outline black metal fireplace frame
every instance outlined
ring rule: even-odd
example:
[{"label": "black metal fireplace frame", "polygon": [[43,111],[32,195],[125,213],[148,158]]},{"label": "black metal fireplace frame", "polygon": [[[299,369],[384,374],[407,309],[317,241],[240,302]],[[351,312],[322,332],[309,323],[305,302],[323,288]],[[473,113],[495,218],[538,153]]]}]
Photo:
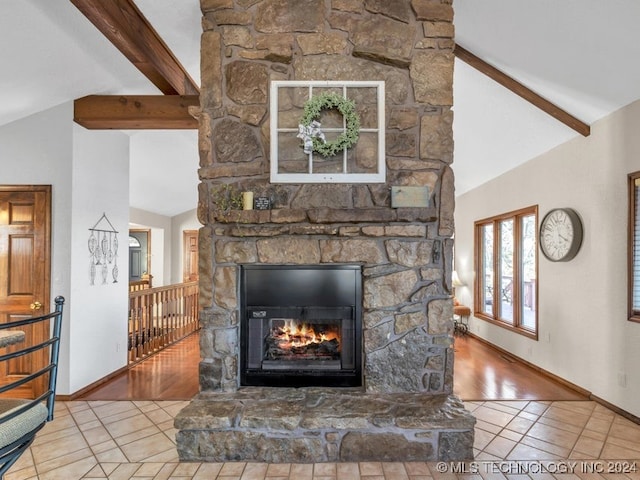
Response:
[{"label": "black metal fireplace frame", "polygon": [[[242,386],[304,387],[309,386],[338,387],[358,387],[362,385],[362,265],[342,264],[312,265],[274,265],[252,264],[240,266],[240,380]],[[344,368],[337,370],[302,369],[298,370],[270,370],[250,368],[247,354],[249,343],[248,335],[250,316],[255,316],[254,312],[262,308],[267,312],[277,307],[312,308],[350,307],[355,321],[352,347],[355,354],[353,360],[353,368]]]}]

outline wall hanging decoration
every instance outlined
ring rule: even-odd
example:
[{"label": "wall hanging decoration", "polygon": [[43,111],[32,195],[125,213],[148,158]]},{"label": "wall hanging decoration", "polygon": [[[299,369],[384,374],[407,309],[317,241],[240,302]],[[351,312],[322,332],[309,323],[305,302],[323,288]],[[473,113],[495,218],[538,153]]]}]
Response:
[{"label": "wall hanging decoration", "polygon": [[574,210],[570,208],[554,208],[545,215],[540,225],[539,234],[539,243],[541,251],[547,259],[553,262],[566,262],[572,260],[578,253],[582,244],[583,236],[583,227],[581,219],[578,213]]},{"label": "wall hanging decoration", "polygon": [[270,94],[271,150],[271,183],[385,183],[385,90],[383,81],[272,81]]},{"label": "wall hanging decoration", "polygon": [[111,223],[105,213],[103,214],[93,227],[89,229],[90,233],[88,241],[88,247],[90,255],[90,285],[95,285],[97,276],[103,285],[108,283],[109,273],[111,274],[112,283],[117,283],[118,273],[117,259],[118,247],[117,231]]},{"label": "wall hanging decoration", "polygon": [[[355,109],[355,103],[335,93],[325,92],[311,98],[304,105],[304,114],[299,125],[299,132],[298,137],[304,139],[304,153],[309,154],[314,152],[326,157],[331,157],[355,145],[359,137],[360,119]],[[321,124],[317,120],[325,109],[336,109],[344,116],[345,130],[333,141],[328,141],[320,128]]]}]

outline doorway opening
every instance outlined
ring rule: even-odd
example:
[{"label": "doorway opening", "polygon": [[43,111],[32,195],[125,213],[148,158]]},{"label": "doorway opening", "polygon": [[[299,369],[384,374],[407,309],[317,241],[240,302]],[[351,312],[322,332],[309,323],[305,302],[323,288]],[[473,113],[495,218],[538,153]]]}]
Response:
[{"label": "doorway opening", "polygon": [[151,234],[150,230],[129,230],[129,283],[148,282],[148,288],[151,288],[151,277],[150,273],[151,245]]}]

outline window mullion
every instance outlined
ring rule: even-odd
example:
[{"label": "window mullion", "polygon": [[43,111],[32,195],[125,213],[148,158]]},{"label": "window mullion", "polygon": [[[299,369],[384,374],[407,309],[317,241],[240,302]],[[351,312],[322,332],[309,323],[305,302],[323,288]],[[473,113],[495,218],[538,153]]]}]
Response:
[{"label": "window mullion", "polygon": [[633,217],[632,215],[633,227],[632,234],[634,238],[632,253],[632,266],[633,270],[632,283],[632,295],[633,315],[637,315],[640,314],[640,304],[638,292],[640,285],[640,260],[639,256],[640,250],[640,229],[639,208],[640,199],[638,183],[638,178],[634,179],[633,198]]},{"label": "window mullion", "polygon": [[493,224],[493,273],[493,300],[492,304],[493,308],[493,318],[497,320],[501,319],[501,297],[500,295],[501,291],[500,287],[501,279],[500,252],[501,247],[500,222],[494,219]]},{"label": "window mullion", "polygon": [[522,328],[522,320],[521,285],[523,264],[522,260],[523,256],[522,227],[521,223],[522,221],[522,216],[516,216],[514,220],[514,246],[513,273],[512,288],[513,320],[514,327]]},{"label": "window mullion", "polygon": [[484,292],[485,284],[484,273],[486,266],[485,267],[484,242],[484,233],[483,226],[476,224],[475,229],[475,268],[479,276],[478,280],[475,285],[475,301],[474,310],[480,313],[484,313]]}]

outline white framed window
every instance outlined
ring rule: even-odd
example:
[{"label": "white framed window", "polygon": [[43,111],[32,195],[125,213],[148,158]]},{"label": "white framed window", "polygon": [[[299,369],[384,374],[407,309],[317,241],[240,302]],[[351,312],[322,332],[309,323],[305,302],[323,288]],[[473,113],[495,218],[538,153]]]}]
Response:
[{"label": "white framed window", "polygon": [[[385,90],[383,81],[272,81],[270,91],[270,118],[271,132],[270,137],[271,183],[384,183],[386,179],[385,158]],[[316,101],[324,95],[339,99],[340,107],[322,108],[318,116],[312,119],[305,111],[305,104]],[[340,108],[352,104],[353,114],[342,114]],[[334,147],[334,152],[326,153],[324,146]],[[308,123],[314,119],[319,125]],[[318,152],[318,145],[325,153]],[[359,128],[354,130],[355,120]],[[354,143],[354,131],[357,139]]]}]

